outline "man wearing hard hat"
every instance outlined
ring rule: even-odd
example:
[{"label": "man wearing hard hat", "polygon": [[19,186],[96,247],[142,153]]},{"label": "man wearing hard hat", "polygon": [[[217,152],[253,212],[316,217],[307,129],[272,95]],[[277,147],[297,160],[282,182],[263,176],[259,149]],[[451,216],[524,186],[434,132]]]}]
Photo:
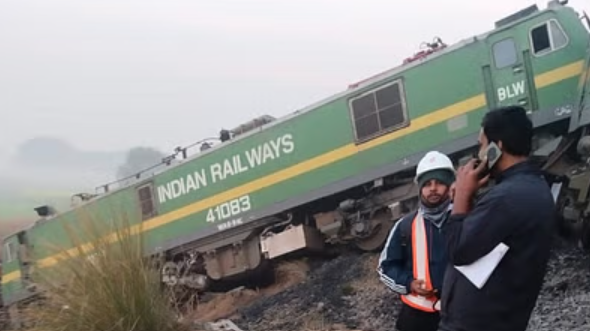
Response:
[{"label": "man wearing hard hat", "polygon": [[436,151],[430,151],[422,158],[418,165],[415,180],[419,188],[420,201],[418,210],[408,214],[398,221],[391,231],[380,257],[378,268],[381,281],[391,289],[401,295],[402,307],[395,325],[399,331],[436,331],[438,327],[440,306],[439,299],[445,270],[447,262],[441,228],[448,217],[452,208],[451,201],[451,187],[455,180],[455,170],[451,160],[445,155]]}]

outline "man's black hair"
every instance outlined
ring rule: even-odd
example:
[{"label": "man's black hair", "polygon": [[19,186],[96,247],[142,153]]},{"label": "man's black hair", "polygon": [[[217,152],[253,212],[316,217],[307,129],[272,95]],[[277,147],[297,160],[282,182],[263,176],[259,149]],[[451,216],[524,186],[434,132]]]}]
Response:
[{"label": "man's black hair", "polygon": [[528,156],[531,151],[532,147],[533,126],[531,121],[528,117],[524,108],[517,106],[505,106],[489,111],[484,117],[481,125],[484,133],[490,142],[497,143],[502,140],[502,149],[509,154],[517,156]]}]

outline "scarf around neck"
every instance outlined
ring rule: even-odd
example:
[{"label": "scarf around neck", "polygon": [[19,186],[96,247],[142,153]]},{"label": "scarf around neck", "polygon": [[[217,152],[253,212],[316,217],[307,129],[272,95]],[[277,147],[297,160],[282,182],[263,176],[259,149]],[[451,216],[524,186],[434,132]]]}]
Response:
[{"label": "scarf around neck", "polygon": [[449,212],[452,208],[451,199],[447,199],[442,203],[435,207],[426,207],[420,200],[420,210],[425,220],[429,221],[437,227],[440,228],[443,224],[447,217]]}]

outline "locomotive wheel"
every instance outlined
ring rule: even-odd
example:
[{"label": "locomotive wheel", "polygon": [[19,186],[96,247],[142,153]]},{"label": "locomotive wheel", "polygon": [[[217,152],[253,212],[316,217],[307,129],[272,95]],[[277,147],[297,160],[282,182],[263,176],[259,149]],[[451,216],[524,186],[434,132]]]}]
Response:
[{"label": "locomotive wheel", "polygon": [[371,252],[380,249],[384,244],[394,224],[394,223],[390,218],[390,214],[387,210],[383,211],[377,212],[371,221],[371,225],[374,230],[372,235],[366,238],[358,239],[355,241],[355,245],[361,250]]}]

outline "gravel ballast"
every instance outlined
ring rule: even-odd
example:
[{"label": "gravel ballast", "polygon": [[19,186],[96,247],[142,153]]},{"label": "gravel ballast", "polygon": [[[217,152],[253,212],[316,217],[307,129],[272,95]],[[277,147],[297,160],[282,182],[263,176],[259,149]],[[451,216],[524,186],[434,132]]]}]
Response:
[{"label": "gravel ballast", "polygon": [[[299,330],[341,330],[386,331],[395,330],[394,326],[400,303],[398,297],[379,282],[375,269],[378,255],[374,254],[356,254],[348,252],[332,260],[326,262],[312,269],[307,280],[273,296],[262,298],[239,310],[237,318],[233,319],[243,330],[256,331]],[[590,330],[590,257],[574,245],[557,240],[553,252],[543,288],[530,321],[528,331],[565,331]]]}]

